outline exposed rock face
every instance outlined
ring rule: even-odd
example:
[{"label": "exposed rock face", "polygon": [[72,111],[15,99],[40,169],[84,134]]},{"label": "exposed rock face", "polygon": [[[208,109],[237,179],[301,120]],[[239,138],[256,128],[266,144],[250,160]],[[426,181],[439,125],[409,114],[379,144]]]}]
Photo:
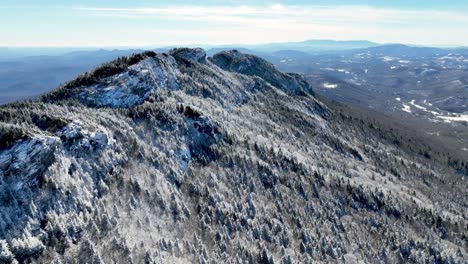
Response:
[{"label": "exposed rock face", "polygon": [[26,140],[3,152],[0,158],[0,167],[6,180],[11,181],[14,185],[13,190],[18,191],[28,185],[33,185],[38,182],[47,168],[55,161],[54,150],[58,146],[59,142],[58,138],[54,137],[42,137],[38,136],[30,140]]},{"label": "exposed rock face", "polygon": [[291,94],[312,93],[311,88],[303,78],[297,74],[291,73],[287,74],[280,71],[271,63],[263,59],[253,55],[243,54],[236,50],[224,51],[214,55],[211,61],[224,70],[236,72],[251,76],[258,76],[265,80],[274,86],[284,90]]},{"label": "exposed rock face", "polygon": [[174,49],[170,51],[170,55],[177,59],[182,60],[180,59],[184,60],[197,63],[201,63],[206,64],[207,60],[206,56],[206,52],[202,49],[198,48],[194,49],[184,48],[180,48],[178,49]]},{"label": "exposed rock face", "polygon": [[176,81],[180,73],[177,69],[176,61],[172,57],[160,55],[147,58],[133,65],[129,66],[127,71],[104,78],[96,84],[89,86],[83,86],[80,92],[72,96],[77,98],[80,101],[88,105],[102,107],[106,106],[111,107],[128,107],[141,104],[157,89],[165,89],[174,90],[179,88]]},{"label": "exposed rock face", "polygon": [[0,153],[0,262],[124,263],[294,263],[380,261],[389,263],[404,262],[463,263],[468,257],[466,246],[466,218],[467,180],[443,164],[432,163],[422,155],[406,151],[382,138],[377,129],[348,117],[317,100],[311,89],[300,76],[282,73],[266,61],[236,52],[224,52],[208,59],[202,49],[176,49],[167,54],[147,53],[107,64],[112,70],[100,68],[44,97],[42,101],[0,107],[1,134],[7,141]]}]

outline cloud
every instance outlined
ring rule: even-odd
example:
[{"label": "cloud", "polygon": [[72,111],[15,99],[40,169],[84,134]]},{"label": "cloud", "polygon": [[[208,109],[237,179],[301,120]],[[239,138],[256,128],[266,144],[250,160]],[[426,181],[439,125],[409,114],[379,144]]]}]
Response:
[{"label": "cloud", "polygon": [[157,26],[163,23],[168,27],[154,30],[162,36],[173,37],[174,41],[185,42],[182,38],[196,42],[219,44],[236,42],[249,43],[256,43],[272,41],[281,41],[302,40],[310,38],[361,39],[369,39],[382,42],[402,42],[418,44],[427,44],[468,43],[468,38],[464,32],[468,26],[468,12],[426,10],[411,10],[384,8],[378,8],[367,6],[297,6],[276,4],[267,6],[253,6],[249,5],[229,6],[178,6],[135,8],[81,7],[73,9],[83,15],[108,18],[117,18],[122,21],[139,21],[143,24]]},{"label": "cloud", "polygon": [[139,18],[167,18],[171,19],[203,21],[249,23],[257,21],[271,21],[275,20],[304,23],[309,22],[318,23],[322,22],[331,23],[361,23],[394,24],[433,23],[434,19],[439,20],[468,23],[468,13],[450,11],[424,10],[409,10],[377,8],[366,6],[287,6],[276,4],[269,6],[248,6],[244,5],[238,6],[175,6],[160,8],[113,8],[91,7],[83,7],[75,8],[75,10],[83,11],[94,15]]}]

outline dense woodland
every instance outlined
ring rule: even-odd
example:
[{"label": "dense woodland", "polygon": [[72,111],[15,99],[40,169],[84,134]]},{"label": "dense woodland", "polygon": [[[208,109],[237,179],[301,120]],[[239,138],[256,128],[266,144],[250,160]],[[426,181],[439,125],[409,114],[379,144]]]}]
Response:
[{"label": "dense woodland", "polygon": [[283,73],[264,60],[235,51],[223,52],[209,59],[202,49],[176,49],[167,54],[146,53],[116,60],[81,76],[38,100],[0,106],[0,263],[11,263],[312,263],[321,262],[344,263],[464,263],[468,257],[467,222],[467,161],[460,155],[396,123],[389,118],[332,102],[316,96],[300,75]]}]

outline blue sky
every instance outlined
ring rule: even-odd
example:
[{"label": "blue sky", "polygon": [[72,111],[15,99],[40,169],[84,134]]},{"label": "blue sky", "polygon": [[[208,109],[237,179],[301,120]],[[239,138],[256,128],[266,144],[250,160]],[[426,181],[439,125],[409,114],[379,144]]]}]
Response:
[{"label": "blue sky", "polygon": [[468,0],[452,1],[390,0],[360,1],[356,0],[340,1],[276,1],[272,2],[258,1],[215,1],[209,0],[189,1],[161,1],[137,0],[133,1],[111,0],[90,1],[50,0],[1,0],[0,5],[0,46],[26,46],[33,47],[42,46],[95,47],[126,47],[201,44],[221,44],[238,43],[249,44],[275,42],[298,41],[309,39],[325,39],[348,40],[365,39],[383,43],[406,43],[410,44],[468,46]]}]

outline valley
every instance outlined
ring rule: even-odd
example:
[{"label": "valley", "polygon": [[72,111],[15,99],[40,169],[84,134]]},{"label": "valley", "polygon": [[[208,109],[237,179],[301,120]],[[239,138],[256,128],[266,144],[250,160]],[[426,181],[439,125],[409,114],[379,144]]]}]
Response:
[{"label": "valley", "polygon": [[307,80],[316,90],[320,94],[330,99],[387,114],[406,124],[420,129],[428,134],[433,135],[453,146],[457,151],[466,149],[468,142],[468,51],[463,49],[455,50],[450,50],[423,48],[415,48],[399,45],[390,45],[360,50],[341,52],[337,54],[296,56],[284,52],[270,58],[281,70],[297,72],[305,75]]}]

